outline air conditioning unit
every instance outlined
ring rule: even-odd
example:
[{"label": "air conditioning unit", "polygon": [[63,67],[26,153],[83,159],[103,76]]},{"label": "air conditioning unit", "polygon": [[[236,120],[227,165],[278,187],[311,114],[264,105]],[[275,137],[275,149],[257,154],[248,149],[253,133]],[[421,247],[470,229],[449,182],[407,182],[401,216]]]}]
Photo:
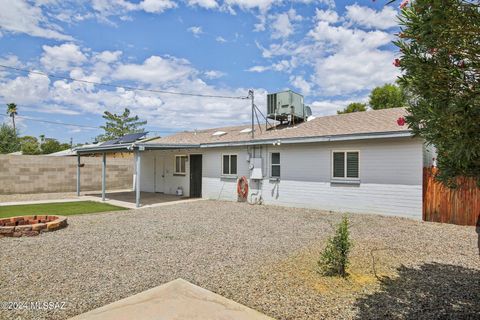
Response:
[{"label": "air conditioning unit", "polygon": [[267,96],[267,117],[271,119],[283,122],[284,121],[289,121],[293,122],[304,121],[307,117],[311,115],[311,108],[304,106],[304,100],[303,96],[290,90],[281,92],[269,94]]}]

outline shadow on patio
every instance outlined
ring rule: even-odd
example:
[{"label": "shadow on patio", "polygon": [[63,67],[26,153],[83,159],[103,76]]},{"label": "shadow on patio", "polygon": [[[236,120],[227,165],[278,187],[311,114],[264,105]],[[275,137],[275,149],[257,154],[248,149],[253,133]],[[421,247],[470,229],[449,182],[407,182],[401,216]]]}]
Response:
[{"label": "shadow on patio", "polygon": [[[142,206],[150,205],[168,202],[183,200],[188,199],[187,197],[182,197],[174,195],[170,195],[161,193],[141,192],[141,202]],[[107,192],[106,195],[107,200],[113,200],[131,203],[131,204],[135,205],[135,191],[123,191],[121,192]],[[87,193],[86,196],[92,196],[100,198],[102,197],[102,193]]]},{"label": "shadow on patio", "polygon": [[416,268],[409,268],[402,266],[397,270],[399,276],[395,278],[384,277],[380,281],[381,285],[380,291],[357,300],[355,305],[358,309],[357,319],[480,319],[480,271],[459,266],[436,263],[429,263]]}]

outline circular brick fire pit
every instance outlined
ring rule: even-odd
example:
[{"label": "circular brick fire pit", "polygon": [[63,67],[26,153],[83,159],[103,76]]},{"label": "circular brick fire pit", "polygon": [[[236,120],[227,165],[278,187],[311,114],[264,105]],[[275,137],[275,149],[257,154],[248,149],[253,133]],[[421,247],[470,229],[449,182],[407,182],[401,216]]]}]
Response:
[{"label": "circular brick fire pit", "polygon": [[0,237],[10,237],[33,236],[39,235],[42,232],[58,230],[67,226],[67,219],[65,216],[45,215],[37,215],[35,216],[20,216],[0,219]]}]

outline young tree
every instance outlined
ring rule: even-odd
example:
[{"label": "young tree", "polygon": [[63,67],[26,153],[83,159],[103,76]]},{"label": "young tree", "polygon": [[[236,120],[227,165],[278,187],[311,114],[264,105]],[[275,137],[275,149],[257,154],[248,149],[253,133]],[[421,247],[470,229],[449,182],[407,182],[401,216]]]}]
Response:
[{"label": "young tree", "polygon": [[346,277],[347,275],[347,269],[349,262],[349,255],[353,241],[350,240],[349,223],[348,217],[345,215],[337,226],[334,236],[329,238],[318,262],[321,272],[325,275],[336,275]]},{"label": "young tree", "polygon": [[32,136],[24,136],[19,139],[20,141],[21,148],[22,154],[27,155],[37,155],[41,153],[41,151],[39,143],[37,138]]},{"label": "young tree", "polygon": [[99,141],[104,141],[118,138],[126,134],[144,132],[143,126],[146,125],[147,121],[140,121],[138,116],[130,116],[130,110],[127,107],[122,114],[113,114],[108,111],[105,111],[102,117],[106,120],[106,124],[100,127],[106,132],[103,134],[98,136],[97,139]]},{"label": "young tree", "polygon": [[369,104],[371,108],[375,110],[391,108],[404,107],[406,103],[405,102],[405,96],[402,89],[396,85],[390,84],[386,84],[383,86],[374,88],[371,92],[369,98]]},{"label": "young tree", "polygon": [[6,154],[18,151],[20,150],[20,145],[18,137],[18,133],[16,129],[13,129],[13,127],[8,125],[4,123],[0,127],[0,154]]},{"label": "young tree", "polygon": [[402,69],[403,74],[399,80],[401,85],[407,88],[409,93],[408,104],[409,115],[405,119],[415,135],[423,137],[437,148],[438,154],[437,164],[439,171],[437,179],[449,186],[455,186],[455,178],[459,176],[476,177],[480,184],[480,26],[480,6],[478,1],[462,0],[414,0],[408,6],[405,1],[401,4],[402,10],[399,17],[401,29],[395,44],[400,50],[401,56],[394,61],[394,65]]},{"label": "young tree", "polygon": [[353,102],[348,105],[343,110],[339,110],[338,109],[337,114],[342,114],[356,112],[366,111],[367,106],[363,103]]},{"label": "young tree", "polygon": [[7,105],[7,113],[12,119],[13,130],[16,130],[15,120],[15,116],[18,114],[17,105],[14,103],[10,103],[8,104]]}]

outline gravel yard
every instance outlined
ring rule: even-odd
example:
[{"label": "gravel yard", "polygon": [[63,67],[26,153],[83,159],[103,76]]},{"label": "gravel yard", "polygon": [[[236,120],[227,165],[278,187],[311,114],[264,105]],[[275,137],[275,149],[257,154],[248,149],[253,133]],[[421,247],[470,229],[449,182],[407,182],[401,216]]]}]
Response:
[{"label": "gravel yard", "polygon": [[66,301],[66,309],[51,311],[14,311],[0,310],[0,319],[64,319],[126,297],[180,277],[278,319],[353,319],[380,318],[480,318],[480,260],[476,228],[440,224],[373,215],[351,215],[351,232],[354,243],[348,280],[322,277],[316,271],[316,261],[327,237],[332,234],[332,226],[341,219],[341,214],[312,210],[215,201],[200,201],[169,206],[109,213],[69,216],[67,228],[31,238],[0,238],[0,296],[2,301]]}]

